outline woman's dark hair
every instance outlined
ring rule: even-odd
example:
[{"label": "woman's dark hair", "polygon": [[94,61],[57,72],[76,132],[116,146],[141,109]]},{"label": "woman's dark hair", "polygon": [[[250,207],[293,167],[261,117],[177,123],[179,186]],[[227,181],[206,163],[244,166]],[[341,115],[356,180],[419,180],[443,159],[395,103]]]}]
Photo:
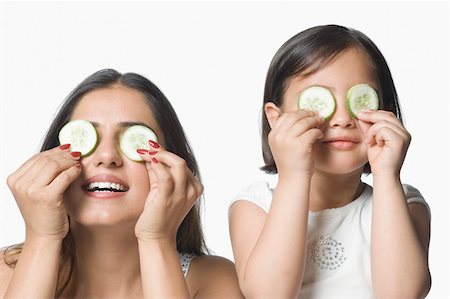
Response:
[{"label": "woman's dark hair", "polygon": [[[142,92],[164,136],[166,149],[184,159],[188,167],[196,177],[200,179],[198,166],[191,148],[185,136],[183,129],[173,108],[163,93],[151,81],[136,73],[128,73],[122,74],[112,69],[105,69],[96,72],[88,77],[75,88],[67,97],[47,132],[41,148],[41,152],[55,147],[59,145],[58,134],[62,127],[69,122],[78,103],[85,94],[98,89],[107,88],[113,85],[118,84]],[[182,222],[177,232],[176,238],[177,250],[181,253],[191,253],[197,255],[203,255],[209,252],[205,244],[200,219],[200,199],[192,208]],[[74,240],[69,228],[69,232],[63,241],[60,272],[58,279],[57,295],[61,293],[69,282],[73,269],[75,254]],[[14,267],[15,262],[9,264]],[[18,250],[13,250],[16,254]]]},{"label": "woman's dark hair", "polygon": [[[337,25],[324,25],[310,28],[295,35],[282,45],[275,55],[271,62],[267,73],[264,92],[263,109],[266,103],[271,102],[280,107],[283,102],[283,96],[292,78],[299,75],[305,77],[314,73],[328,64],[341,52],[352,47],[364,50],[372,61],[376,77],[380,85],[380,109],[391,111],[402,121],[401,112],[395,87],[388,65],[378,48],[365,34],[357,30]],[[266,115],[262,112],[262,151],[265,164],[261,169],[268,173],[278,173],[268,142],[268,136],[270,128]],[[364,168],[364,173],[371,173],[370,166],[367,162]]]}]

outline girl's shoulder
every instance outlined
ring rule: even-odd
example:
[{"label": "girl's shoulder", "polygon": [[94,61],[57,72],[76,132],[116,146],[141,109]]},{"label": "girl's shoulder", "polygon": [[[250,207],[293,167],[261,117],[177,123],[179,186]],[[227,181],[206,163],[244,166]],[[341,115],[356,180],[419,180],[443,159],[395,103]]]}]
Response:
[{"label": "girl's shoulder", "polygon": [[230,201],[229,207],[231,207],[234,203],[238,201],[243,200],[251,202],[255,204],[261,208],[267,213],[268,213],[271,203],[273,190],[269,187],[269,183],[264,181],[259,181],[251,184],[240,190],[234,198]]},{"label": "girl's shoulder", "polygon": [[235,268],[234,263],[227,259],[222,257],[210,255],[204,255],[193,258],[187,278],[188,283],[194,286],[197,291],[196,297],[205,298],[214,298],[218,297],[229,298],[243,298],[239,287],[238,280]]}]

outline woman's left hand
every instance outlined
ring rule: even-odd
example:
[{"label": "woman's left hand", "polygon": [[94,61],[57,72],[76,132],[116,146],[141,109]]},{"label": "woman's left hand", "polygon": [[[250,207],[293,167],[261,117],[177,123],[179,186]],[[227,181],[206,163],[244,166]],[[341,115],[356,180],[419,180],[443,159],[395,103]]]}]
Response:
[{"label": "woman's left hand", "polygon": [[411,139],[411,135],[406,130],[398,118],[391,112],[380,110],[375,111],[369,111],[361,112],[358,116],[359,124],[363,131],[368,150],[368,158],[373,175],[399,175]]},{"label": "woman's left hand", "polygon": [[183,159],[157,145],[153,149],[140,155],[144,161],[148,171],[150,186],[150,191],[147,197],[144,209],[137,222],[135,228],[135,233],[138,240],[160,239],[175,240],[178,228],[183,220],[203,191],[203,187],[199,181],[192,173]]}]

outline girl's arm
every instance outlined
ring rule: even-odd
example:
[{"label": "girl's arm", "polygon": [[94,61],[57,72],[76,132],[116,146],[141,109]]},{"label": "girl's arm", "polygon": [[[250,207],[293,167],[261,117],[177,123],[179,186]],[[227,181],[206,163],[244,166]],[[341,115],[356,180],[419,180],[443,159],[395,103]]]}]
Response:
[{"label": "girl's arm", "polygon": [[372,228],[372,242],[371,251],[373,286],[378,298],[424,298],[431,288],[431,279],[428,267],[428,250],[430,231],[430,221],[426,207],[420,204],[407,204],[403,190],[399,179],[394,177],[373,177],[374,190]]},{"label": "girl's arm", "polygon": [[[373,176],[373,206],[371,248],[372,280],[375,293],[379,298],[424,298],[430,289],[431,279],[428,267],[428,250],[430,230],[430,221],[426,207],[416,204],[412,204],[408,206],[400,179],[400,172],[410,141],[410,136],[401,123],[393,114],[385,111],[373,111],[362,113],[358,116],[366,130],[365,134],[368,147],[368,156]],[[367,126],[368,122],[373,125]]]},{"label": "girl's arm", "polygon": [[245,201],[238,201],[232,207],[230,213],[230,228],[233,250],[241,289],[246,298],[292,298],[299,294],[303,278],[306,256],[306,240],[309,204],[310,183],[313,167],[311,154],[313,142],[322,137],[323,133],[315,128],[324,121],[313,113],[302,110],[281,114],[276,106],[266,106],[266,111],[271,129],[269,136],[269,142],[277,167],[279,175],[279,180],[274,192],[270,209],[268,214],[255,205]]},{"label": "girl's arm", "polygon": [[[29,160],[16,171],[8,177],[8,183],[24,219],[26,228],[26,240],[10,280],[0,282],[8,284],[3,298],[54,298],[56,289],[62,242],[69,229],[68,217],[63,202],[63,194],[66,189],[80,174],[80,170],[77,164],[80,156],[68,151],[69,145],[56,148],[38,154]],[[0,289],[5,288],[4,284]]]}]

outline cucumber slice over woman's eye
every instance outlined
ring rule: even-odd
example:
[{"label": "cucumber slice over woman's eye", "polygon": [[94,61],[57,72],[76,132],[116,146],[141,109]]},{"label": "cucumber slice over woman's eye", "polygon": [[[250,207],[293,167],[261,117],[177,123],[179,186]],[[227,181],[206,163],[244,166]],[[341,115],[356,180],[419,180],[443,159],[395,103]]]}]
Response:
[{"label": "cucumber slice over woman's eye", "polygon": [[329,119],[335,111],[336,104],[333,96],[331,92],[326,88],[319,86],[312,86],[305,89],[300,95],[298,103],[299,108],[309,110],[316,111],[322,118]]},{"label": "cucumber slice over woman's eye", "polygon": [[95,127],[88,121],[79,119],[81,120],[73,120],[67,123],[60,131],[58,136],[60,144],[71,144],[70,150],[73,152],[76,151],[81,152],[81,156],[86,156],[90,154],[94,149],[97,143],[97,133]]},{"label": "cucumber slice over woman's eye", "polygon": [[346,101],[347,103],[347,107],[350,113],[353,118],[357,118],[357,115],[362,111],[368,109],[373,110],[377,110],[379,106],[379,101],[378,96],[376,92],[370,85],[366,84],[358,84],[349,89],[347,93],[347,97]]},{"label": "cucumber slice over woman's eye", "polygon": [[133,125],[127,129],[123,134],[120,141],[120,147],[123,153],[130,159],[134,161],[142,161],[142,159],[136,150],[139,149],[145,149],[149,150],[150,148],[149,143],[148,145],[148,140],[152,140],[157,142],[157,136],[152,130],[145,126],[139,125]]}]

